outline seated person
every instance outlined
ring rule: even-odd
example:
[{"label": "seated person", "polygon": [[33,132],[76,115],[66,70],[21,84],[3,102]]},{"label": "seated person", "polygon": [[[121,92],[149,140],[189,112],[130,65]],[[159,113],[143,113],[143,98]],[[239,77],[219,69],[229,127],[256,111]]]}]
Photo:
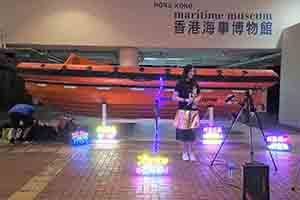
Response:
[{"label": "seated person", "polygon": [[46,123],[42,123],[42,122],[38,120],[34,120],[34,123],[24,131],[22,138],[23,140],[28,141],[43,141],[56,140],[57,136],[57,133],[54,127],[50,126]]}]

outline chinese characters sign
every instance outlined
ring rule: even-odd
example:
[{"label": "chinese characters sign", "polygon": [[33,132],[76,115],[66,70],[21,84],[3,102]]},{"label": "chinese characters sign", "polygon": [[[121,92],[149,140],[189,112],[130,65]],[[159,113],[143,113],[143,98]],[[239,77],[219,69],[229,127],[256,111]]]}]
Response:
[{"label": "chinese characters sign", "polygon": [[162,1],[158,2],[154,1],[154,7],[159,8],[172,9],[173,15],[172,25],[175,35],[201,35],[208,34],[206,35],[220,34],[224,35],[227,34],[231,34],[235,36],[239,36],[243,35],[254,36],[260,35],[261,36],[268,36],[272,35],[272,14],[257,11],[235,12],[227,12],[222,13],[218,12],[202,11],[199,9],[194,9],[192,3],[183,2],[171,3],[167,1]]},{"label": "chinese characters sign", "polygon": [[231,22],[225,21],[205,21],[191,20],[187,21],[183,20],[175,20],[174,27],[174,33],[177,34],[191,34],[195,35],[200,34],[207,34],[211,35],[218,32],[219,33],[224,35],[225,34],[230,33],[234,35],[240,35],[244,34],[251,35],[272,35],[272,22],[268,21],[264,21],[260,23],[255,22],[251,21],[243,22],[245,21],[235,21]]}]

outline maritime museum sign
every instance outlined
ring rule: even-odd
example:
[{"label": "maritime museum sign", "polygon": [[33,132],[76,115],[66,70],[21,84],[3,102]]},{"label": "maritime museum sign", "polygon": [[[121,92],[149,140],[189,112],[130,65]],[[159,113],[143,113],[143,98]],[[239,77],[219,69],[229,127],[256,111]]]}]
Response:
[{"label": "maritime museum sign", "polygon": [[238,12],[234,11],[222,12],[217,11],[203,10],[194,6],[192,3],[186,1],[182,2],[172,2],[161,0],[163,1],[154,0],[153,8],[160,9],[167,9],[171,11],[172,21],[172,25],[173,33],[177,35],[198,35],[200,36],[218,34],[224,35],[229,34],[236,36],[246,35],[250,37],[261,36],[267,37],[272,35],[272,13],[262,12],[258,10],[247,10]]}]

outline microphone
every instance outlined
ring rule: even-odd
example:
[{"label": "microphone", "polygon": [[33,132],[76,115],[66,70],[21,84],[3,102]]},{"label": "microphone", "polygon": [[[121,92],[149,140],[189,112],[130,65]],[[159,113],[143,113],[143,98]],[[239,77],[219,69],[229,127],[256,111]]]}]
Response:
[{"label": "microphone", "polygon": [[231,95],[227,96],[227,98],[225,99],[225,103],[227,103],[231,101],[235,98],[235,95]]},{"label": "microphone", "polygon": [[[193,100],[194,101],[197,96],[193,93],[189,93],[189,98],[192,98]],[[187,106],[188,106],[194,103],[192,102],[188,103]]]}]

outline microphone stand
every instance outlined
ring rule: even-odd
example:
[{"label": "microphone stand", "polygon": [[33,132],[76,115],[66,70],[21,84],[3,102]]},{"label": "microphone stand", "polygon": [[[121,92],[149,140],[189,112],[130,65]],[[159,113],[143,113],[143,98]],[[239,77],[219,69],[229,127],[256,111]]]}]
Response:
[{"label": "microphone stand", "polygon": [[[267,140],[264,133],[261,119],[259,117],[258,113],[256,112],[252,97],[250,93],[250,90],[247,90],[244,100],[239,111],[237,115],[234,119],[227,133],[212,161],[211,160],[211,165],[212,167],[216,159],[227,139],[234,125],[237,121],[241,115],[243,111],[245,111],[247,118],[247,122],[249,126],[250,147],[250,163],[254,163],[254,157],[253,138],[253,130],[252,132],[253,127],[250,124],[251,113],[253,113],[263,138],[266,145],[267,145]],[[275,169],[276,172],[278,168],[276,165],[270,149],[268,148],[267,148]]]},{"label": "microphone stand", "polygon": [[155,116],[155,140],[153,146],[153,153],[158,153],[159,151],[159,125],[160,113],[160,109],[161,95],[163,91],[164,85],[163,79],[164,78],[160,77],[160,87],[158,92],[155,98],[155,106],[154,110]]}]

